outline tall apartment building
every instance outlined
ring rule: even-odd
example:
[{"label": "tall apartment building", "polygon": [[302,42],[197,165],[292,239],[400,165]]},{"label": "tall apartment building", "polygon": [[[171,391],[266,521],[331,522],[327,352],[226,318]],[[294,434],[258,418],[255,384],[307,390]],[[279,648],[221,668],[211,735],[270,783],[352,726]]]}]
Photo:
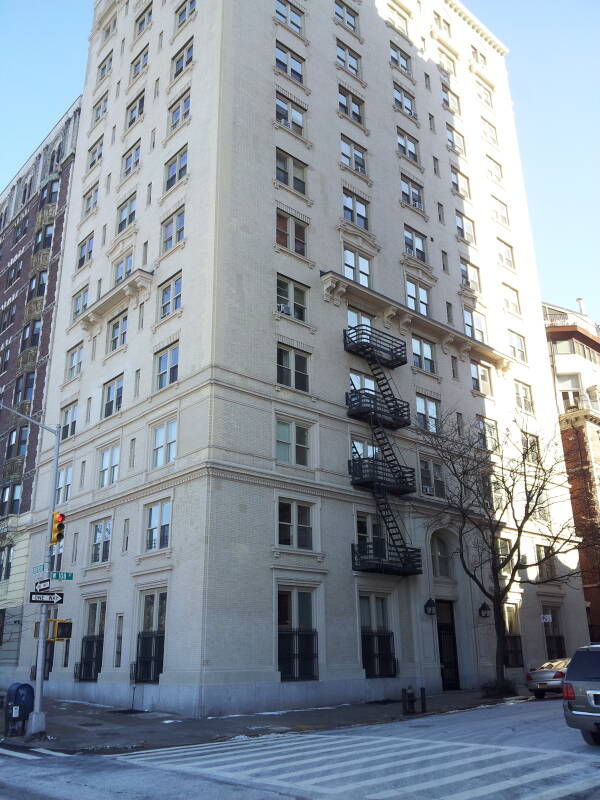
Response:
[{"label": "tall apartment building", "polygon": [[52,336],[52,321],[60,260],[63,230],[79,117],[79,101],[75,101],[0,194],[0,396],[8,408],[0,412],[0,682],[4,686],[17,665],[21,631],[31,623],[31,607],[24,611],[23,600],[29,554],[32,489],[35,479],[35,463],[38,440],[38,429],[10,412],[9,408],[37,419],[42,418],[48,357]]},{"label": "tall apartment building", "polygon": [[581,559],[583,586],[592,641],[600,641],[600,553],[597,545],[600,529],[600,327],[585,312],[582,299],[578,299],[578,311],[545,303],[543,308],[553,376],[556,388],[556,398],[566,465],[572,489],[573,516],[578,534],[582,537]]},{"label": "tall apartment building", "polygon": [[[47,416],[70,424],[61,448],[61,469],[73,479],[56,487],[59,506],[68,515],[62,568],[74,573],[59,614],[73,620],[73,639],[54,648],[48,686],[55,695],[204,714],[396,696],[408,684],[434,689],[477,686],[492,674],[495,651],[491,623],[478,614],[482,599],[459,569],[451,523],[430,529],[443,496],[445,476],[419,434],[450,412],[486,427],[516,424],[552,437],[556,418],[535,267],[502,44],[458,2],[288,0],[138,1],[100,0],[95,4],[50,377]],[[523,642],[514,670],[546,658],[552,641],[569,650],[586,639],[583,601],[577,589],[550,584],[509,598],[510,633]],[[32,535],[32,563],[41,558],[51,443],[45,439],[38,480],[40,517]],[[21,649],[20,676],[27,676],[35,658],[33,638]]]}]

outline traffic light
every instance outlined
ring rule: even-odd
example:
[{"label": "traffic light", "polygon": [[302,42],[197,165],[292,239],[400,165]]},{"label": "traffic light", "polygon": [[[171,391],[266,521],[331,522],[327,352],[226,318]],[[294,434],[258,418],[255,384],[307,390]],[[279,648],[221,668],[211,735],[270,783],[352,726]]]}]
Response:
[{"label": "traffic light", "polygon": [[65,517],[65,513],[53,511],[52,527],[50,547],[58,544],[64,539]]}]

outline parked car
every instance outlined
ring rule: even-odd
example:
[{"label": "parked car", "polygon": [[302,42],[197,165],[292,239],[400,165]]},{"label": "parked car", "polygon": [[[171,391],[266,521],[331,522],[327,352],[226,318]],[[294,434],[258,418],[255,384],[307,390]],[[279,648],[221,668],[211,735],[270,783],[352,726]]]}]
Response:
[{"label": "parked car", "polygon": [[566,670],[571,659],[559,659],[546,662],[536,669],[529,671],[526,677],[526,683],[527,687],[534,695],[538,699],[543,699],[547,692],[561,693]]},{"label": "parked car", "polygon": [[590,644],[577,649],[570,662],[563,686],[563,706],[566,723],[570,727],[580,730],[583,738],[588,744],[600,746],[600,644]]}]

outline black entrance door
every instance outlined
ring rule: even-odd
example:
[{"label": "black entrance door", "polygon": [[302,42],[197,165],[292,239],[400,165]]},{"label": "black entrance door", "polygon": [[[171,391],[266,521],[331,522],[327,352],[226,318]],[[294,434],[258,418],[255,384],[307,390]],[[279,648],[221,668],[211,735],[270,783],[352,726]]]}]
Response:
[{"label": "black entrance door", "polygon": [[453,610],[453,602],[444,600],[436,600],[437,624],[438,630],[439,652],[441,664],[442,686],[444,690],[454,690],[460,688],[455,630]]}]

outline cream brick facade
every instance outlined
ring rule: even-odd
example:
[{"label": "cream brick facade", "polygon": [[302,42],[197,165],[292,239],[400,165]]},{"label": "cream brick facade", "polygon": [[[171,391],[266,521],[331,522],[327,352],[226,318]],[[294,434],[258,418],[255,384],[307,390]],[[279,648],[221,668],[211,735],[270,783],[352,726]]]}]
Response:
[{"label": "cream brick facade", "polygon": [[[459,3],[297,0],[291,26],[281,21],[291,4],[269,0],[203,0],[195,4],[153,0],[151,20],[145,3],[102,0],[95,7],[69,218],[46,418],[56,420],[67,405],[78,402],[77,430],[61,445],[61,463],[74,465],[62,568],[74,572],[60,615],[74,620],[70,653],[57,644],[48,688],[57,695],[203,715],[398,696],[402,686],[442,687],[436,620],[423,613],[428,597],[453,602],[460,686],[477,686],[491,675],[494,655],[492,627],[476,613],[481,600],[455,564],[448,578],[433,578],[429,543],[436,502],[419,490],[394,505],[413,546],[423,550],[423,574],[406,577],[352,570],[351,552],[359,513],[375,514],[373,496],[352,487],[346,468],[353,438],[371,439],[369,425],[348,418],[344,400],[350,370],[370,373],[365,360],[343,350],[349,307],[371,316],[376,329],[411,343],[416,335],[434,344],[435,373],[407,365],[388,372],[398,395],[409,402],[414,423],[417,393],[470,420],[479,413],[511,426],[515,415],[515,379],[531,387],[536,415],[526,415],[531,427],[553,437],[556,421],[531,237],[502,45]],[[568,650],[586,640],[583,603],[579,589],[551,586],[516,597],[526,665],[546,658],[541,606],[558,607]],[[281,681],[278,640],[278,592],[292,592],[292,626],[310,598],[310,622],[318,637],[318,680]],[[387,612],[399,677],[366,679],[361,657],[360,595]],[[146,594],[155,593],[154,618],[145,627],[157,630],[159,595],[166,592],[164,663],[158,682],[130,682],[130,663],[135,662]],[[74,665],[81,662],[82,636],[101,633],[97,622],[88,629],[90,603],[106,603],[102,666],[96,680],[73,681]],[[278,499],[309,509],[313,549],[278,543]],[[277,457],[277,420],[309,429],[307,465],[284,464]],[[294,389],[278,381],[277,346],[308,356],[308,384]],[[166,546],[146,550],[148,506],[170,501],[172,514]],[[153,469],[153,428],[172,420],[177,422],[176,459]],[[276,298],[278,274],[305,291],[306,319],[295,319]],[[50,441],[45,440],[38,486],[39,529],[31,544],[33,563],[42,553],[43,507],[49,476]],[[406,464],[418,470],[422,441],[415,425],[391,435]],[[286,186],[284,173],[275,171],[276,148],[305,166],[305,189]],[[370,287],[344,275],[344,246],[370,259]],[[179,346],[178,374],[160,392],[156,353]],[[163,254],[161,225],[185,207],[185,236]],[[368,205],[368,230],[343,217],[343,189]],[[275,67],[275,44],[303,59],[302,83]],[[118,480],[100,489],[101,451],[119,446]],[[182,305],[161,317],[161,287],[182,274]],[[490,368],[493,396],[472,391],[470,364],[473,357]],[[341,136],[366,152],[366,170],[349,168],[340,158]],[[295,248],[276,238],[276,210],[299,223]],[[187,173],[166,191],[165,164],[187,147]],[[111,520],[112,539],[94,564],[93,523]],[[485,344],[464,332],[463,309],[485,316]],[[276,119],[275,94],[303,115],[303,130]],[[123,375],[122,407],[103,419],[109,398],[102,387]],[[428,291],[426,315],[408,307],[407,279]],[[339,87],[363,104],[358,122],[339,110]],[[406,253],[404,225],[424,237],[424,260]],[[336,62],[336,41],[360,57],[359,75]],[[418,160],[400,157],[397,128],[417,141]],[[527,362],[510,357],[509,329],[526,339]],[[136,192],[135,220],[118,231],[118,210]],[[456,211],[474,221],[475,242],[457,236]],[[421,187],[421,199],[402,204],[401,175]],[[410,75],[390,62],[390,41],[410,58]],[[190,93],[190,111],[170,131],[171,110]],[[480,269],[480,284],[461,281],[460,258]],[[127,334],[111,349],[112,323],[127,312]],[[131,251],[133,272],[115,285],[115,265]],[[396,108],[393,86],[413,96],[412,114]],[[442,83],[460,98],[460,115],[442,104]],[[88,306],[73,319],[74,297],[88,286]],[[447,124],[465,137],[466,150],[448,145]],[[22,651],[21,674],[27,674],[34,657],[32,640]],[[69,370],[68,354],[83,346],[82,367]],[[451,168],[469,177],[468,197],[462,180],[453,192]],[[489,179],[490,159],[503,167],[501,181]],[[88,168],[99,138],[103,136],[103,157]],[[134,79],[134,63],[148,47],[149,58]],[[94,233],[93,257],[78,249]],[[183,69],[175,78],[176,56],[183,51]],[[126,176],[123,157],[135,153]],[[108,54],[113,66],[102,78]]]}]

